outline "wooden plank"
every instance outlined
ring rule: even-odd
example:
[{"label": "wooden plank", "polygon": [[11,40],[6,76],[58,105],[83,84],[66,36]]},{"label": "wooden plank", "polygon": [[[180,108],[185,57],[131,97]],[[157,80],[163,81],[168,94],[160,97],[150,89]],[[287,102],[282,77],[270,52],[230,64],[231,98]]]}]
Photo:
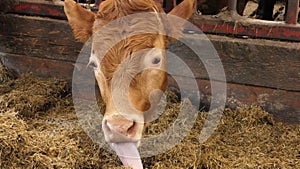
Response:
[{"label": "wooden plank", "polygon": [[0,51],[6,53],[29,56],[59,60],[67,61],[71,61],[75,62],[80,51],[83,45],[82,43],[76,41],[73,36],[71,29],[67,22],[68,21],[63,21],[46,18],[24,16],[14,15],[6,14],[8,15],[0,15]]},{"label": "wooden plank", "polygon": [[64,78],[70,81],[72,78],[73,71],[74,67],[74,63],[70,62],[63,61],[53,60],[42,58],[32,57],[21,55],[8,54],[0,52],[0,59],[3,64],[10,69],[14,71],[18,74],[28,73],[30,72],[34,74],[35,75],[42,77],[51,77]]},{"label": "wooden plank", "polygon": [[[253,86],[258,86],[270,88],[294,91],[300,91],[300,43],[283,42],[267,40],[249,39],[241,39],[210,35],[208,37],[218,53],[223,65],[226,76],[227,82],[241,84],[245,84]],[[210,79],[202,62],[194,52],[181,43],[174,43],[169,46],[169,50],[174,53],[187,63],[193,72],[195,77],[201,79]],[[213,59],[209,60],[209,56],[213,51],[206,45],[199,45],[200,51],[201,51],[200,56],[204,56],[204,60],[209,62],[214,63]],[[207,44],[205,38],[202,43],[200,38],[194,38],[198,36],[192,34],[187,36],[188,41],[199,43]],[[183,76],[180,70],[175,75]]]},{"label": "wooden plank", "polygon": [[[291,124],[300,124],[300,92],[295,92],[283,90],[258,87],[238,84],[226,83],[227,89],[227,97],[226,106],[232,108],[242,107],[246,105],[256,105],[261,107],[270,113],[274,116],[275,120]],[[207,106],[209,106],[211,102],[211,86],[209,80],[196,79],[199,88],[201,99],[201,103]],[[168,81],[170,87],[177,87],[177,82],[173,79],[175,78],[179,81],[188,82],[192,79],[185,77],[173,76],[173,78],[169,78],[169,83]],[[186,85],[180,86],[183,90],[189,91],[193,90],[190,85],[190,83],[183,83]],[[220,87],[224,85],[222,82],[213,81],[213,83]]]}]

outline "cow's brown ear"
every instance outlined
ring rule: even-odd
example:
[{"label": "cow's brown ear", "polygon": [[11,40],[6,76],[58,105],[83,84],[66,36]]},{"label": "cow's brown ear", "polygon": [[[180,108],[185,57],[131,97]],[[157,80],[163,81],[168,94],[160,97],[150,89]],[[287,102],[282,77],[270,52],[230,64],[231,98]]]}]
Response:
[{"label": "cow's brown ear", "polygon": [[183,31],[185,26],[185,22],[179,21],[178,20],[176,17],[170,17],[172,16],[176,16],[181,18],[185,20],[192,16],[192,15],[194,11],[194,0],[184,0],[178,5],[174,8],[168,13],[168,22],[167,22],[170,26],[166,29],[168,29],[167,31],[169,35],[169,37],[168,39],[172,41],[179,38],[183,36]]},{"label": "cow's brown ear", "polygon": [[75,0],[65,0],[64,5],[64,10],[73,31],[75,38],[83,42],[86,42],[92,34],[92,30],[93,24],[95,20],[95,14],[92,12],[85,9],[75,2],[73,1]]},{"label": "cow's brown ear", "polygon": [[177,16],[184,19],[188,19],[193,14],[194,10],[194,8],[195,0],[185,0],[183,1],[169,12],[168,14]]}]

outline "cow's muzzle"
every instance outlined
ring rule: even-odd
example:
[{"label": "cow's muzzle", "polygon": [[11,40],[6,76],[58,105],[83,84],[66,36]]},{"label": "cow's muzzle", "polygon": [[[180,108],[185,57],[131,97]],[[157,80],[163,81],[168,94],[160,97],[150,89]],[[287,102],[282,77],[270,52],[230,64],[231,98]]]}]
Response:
[{"label": "cow's muzzle", "polygon": [[102,124],[102,127],[104,132],[105,138],[108,143],[131,142],[134,142],[139,143],[141,136],[144,124],[136,121],[137,120],[132,120],[121,115],[110,115],[112,116],[104,117]]}]

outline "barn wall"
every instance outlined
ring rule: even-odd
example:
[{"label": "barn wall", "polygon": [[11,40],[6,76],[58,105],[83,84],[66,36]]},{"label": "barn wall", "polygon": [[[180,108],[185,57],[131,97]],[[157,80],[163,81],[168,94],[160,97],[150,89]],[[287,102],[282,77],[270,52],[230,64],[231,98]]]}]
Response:
[{"label": "barn wall", "polygon": [[[227,106],[233,107],[240,106],[244,104],[249,105],[258,105],[264,107],[264,109],[270,112],[278,119],[292,123],[300,123],[300,42],[285,42],[257,39],[242,39],[211,35],[207,35],[208,39],[212,42],[222,62],[226,76],[228,94],[227,95]],[[213,52],[205,45],[199,54],[204,56],[201,61],[194,52],[182,43],[174,43],[169,46],[169,50],[177,55],[188,64],[197,79],[198,85],[202,94],[201,100],[205,103],[210,104],[210,79],[202,61],[208,63],[215,61],[211,60],[208,61],[203,58]],[[191,42],[195,41],[199,42],[199,38],[195,39],[196,35],[190,34],[185,37]],[[185,81],[193,77],[184,77],[183,71],[179,71],[175,75],[180,77]],[[202,38],[203,44],[207,44],[206,38]],[[187,89],[191,87],[187,84],[188,85],[183,87]],[[181,70],[185,68],[178,67],[178,70]],[[223,82],[218,82],[221,86]],[[170,83],[174,84],[175,82]]]},{"label": "barn wall", "polygon": [[[300,54],[300,43],[281,42],[277,41],[253,39],[239,39],[221,36],[209,35],[209,38],[215,47],[223,63],[225,70],[227,80],[228,96],[228,106],[233,107],[239,106],[245,104],[256,104],[261,106],[273,114],[279,120],[290,123],[300,123]],[[75,41],[70,28],[66,21],[37,17],[22,16],[10,14],[0,14],[0,60],[7,66],[19,73],[32,72],[38,76],[47,77],[55,76],[65,78],[71,80],[74,67],[74,63],[83,44]],[[196,77],[201,93],[202,100],[204,104],[209,104],[210,98],[210,85],[208,76],[203,66],[192,51],[179,42],[169,45],[169,50],[179,55],[192,69]],[[175,82],[170,78],[170,85],[175,87]],[[188,77],[184,77],[178,72],[176,76],[183,79]],[[193,35],[187,35],[191,40],[195,40]],[[186,84],[185,89],[189,90],[190,86]]]}]

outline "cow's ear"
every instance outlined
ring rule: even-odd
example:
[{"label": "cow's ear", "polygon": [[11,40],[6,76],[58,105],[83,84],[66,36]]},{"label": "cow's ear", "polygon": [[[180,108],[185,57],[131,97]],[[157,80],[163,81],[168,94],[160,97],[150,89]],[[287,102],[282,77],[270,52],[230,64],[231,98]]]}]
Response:
[{"label": "cow's ear", "polygon": [[83,42],[87,41],[92,34],[92,30],[93,24],[95,20],[95,14],[92,12],[85,9],[75,2],[73,1],[75,0],[65,0],[64,5],[64,10],[66,15],[68,19],[69,24],[70,24],[74,34],[75,38]]},{"label": "cow's ear", "polygon": [[181,18],[186,19],[188,19],[193,14],[194,10],[195,0],[185,0],[183,1],[178,5],[171,10],[168,14],[169,15],[174,15]]},{"label": "cow's ear", "polygon": [[[194,0],[184,0],[178,5],[174,8],[168,13],[168,22],[167,22],[169,26],[168,25],[167,30],[169,37],[168,39],[172,41],[183,36],[183,31],[185,26],[185,22],[179,21],[178,20],[176,17],[172,17],[172,16],[176,16],[181,18],[185,20],[192,16],[192,15],[194,11]],[[175,25],[177,26],[174,26]]]}]

